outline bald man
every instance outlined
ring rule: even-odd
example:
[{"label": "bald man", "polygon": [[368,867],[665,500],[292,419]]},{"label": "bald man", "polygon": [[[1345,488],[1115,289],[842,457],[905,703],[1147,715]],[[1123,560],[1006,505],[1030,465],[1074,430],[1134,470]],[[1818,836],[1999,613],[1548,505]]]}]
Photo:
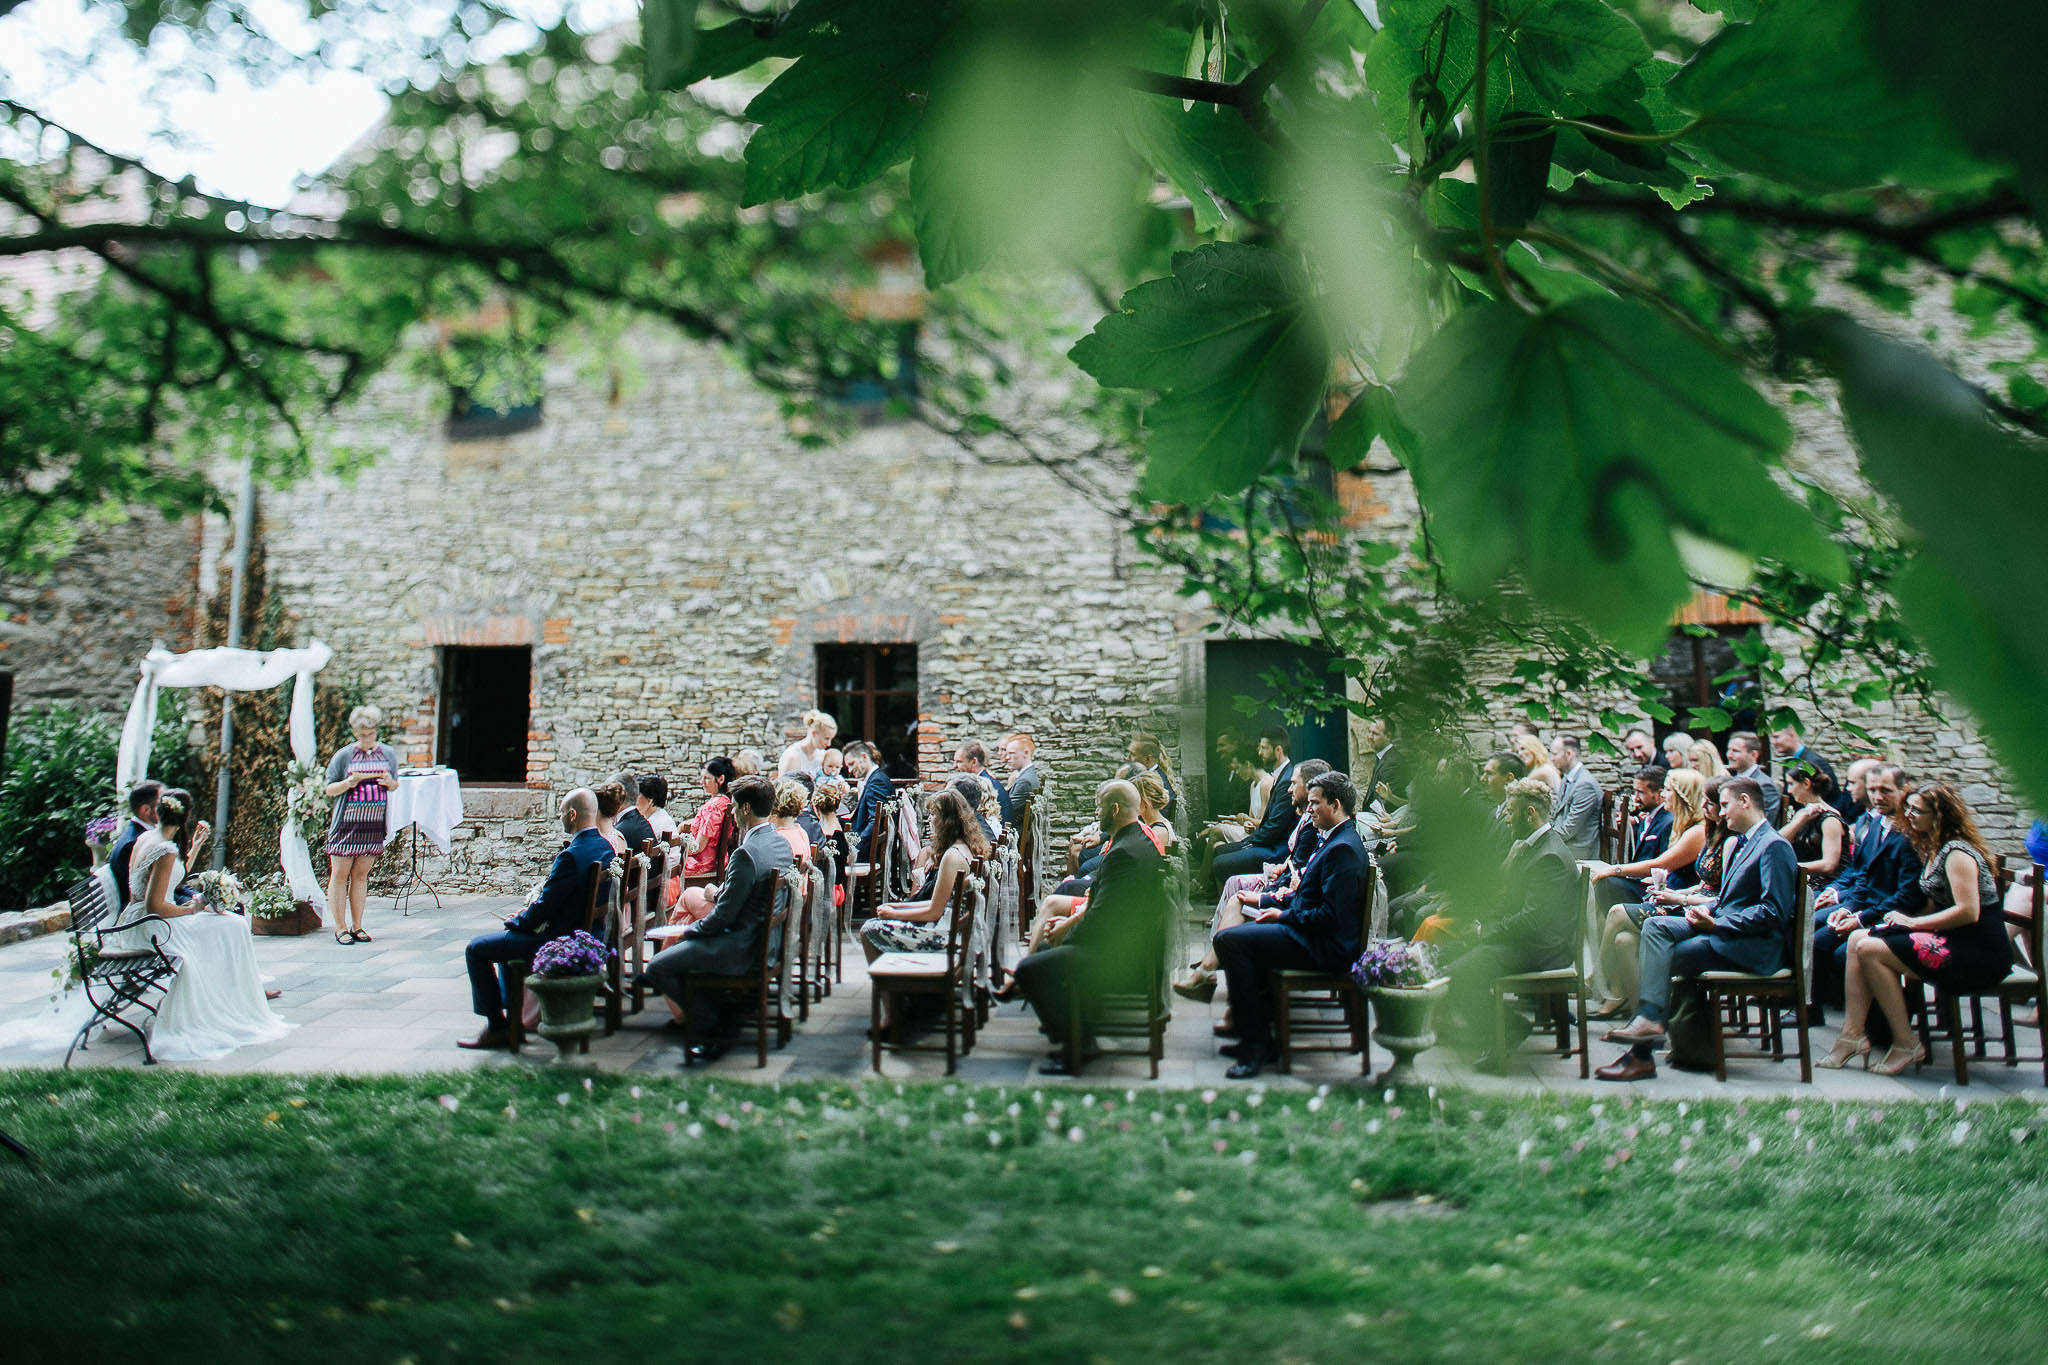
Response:
[{"label": "bald man", "polygon": [[466,963],[472,989],[473,1011],[484,1018],[484,1029],[476,1038],[460,1040],[458,1046],[467,1049],[507,1048],[510,1038],[504,1003],[509,992],[514,962],[521,971],[541,944],[583,927],[591,871],[614,857],[611,845],[597,829],[597,801],[590,788],[577,788],[564,798],[559,811],[563,830],[570,835],[569,843],[557,856],[545,883],[531,902],[504,922],[504,931],[475,937],[466,948]]}]

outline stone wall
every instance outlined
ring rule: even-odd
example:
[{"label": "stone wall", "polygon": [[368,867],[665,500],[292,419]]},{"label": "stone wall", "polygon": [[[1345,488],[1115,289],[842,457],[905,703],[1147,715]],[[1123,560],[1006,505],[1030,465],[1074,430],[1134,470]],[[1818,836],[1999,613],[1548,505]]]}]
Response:
[{"label": "stone wall", "polygon": [[1173,590],[1177,579],[1138,558],[1117,527],[1038,467],[984,465],[915,425],[877,424],[822,452],[797,445],[774,402],[710,349],[652,331],[634,337],[641,385],[617,396],[564,359],[550,369],[541,426],[500,439],[448,441],[443,396],[400,373],[386,374],[334,434],[382,452],[352,483],[321,477],[265,498],[272,591],[337,653],[332,669],[364,678],[408,758],[431,759],[438,727],[438,646],[465,641],[532,645],[533,671],[525,790],[471,789],[455,855],[426,871],[442,888],[516,890],[540,877],[557,838],[555,794],[625,768],[669,774],[679,810],[695,806],[693,774],[705,758],[750,744],[774,754],[815,699],[817,643],[910,641],[918,646],[920,768],[929,776],[949,768],[954,744],[1029,729],[1055,782],[1063,831],[1084,820],[1090,792],[1141,725],[1173,739],[1181,710],[1180,647],[1197,626]]},{"label": "stone wall", "polygon": [[125,712],[139,677],[138,666],[144,654],[159,640],[180,648],[189,640],[199,618],[198,525],[194,518],[172,523],[153,511],[141,511],[114,525],[87,527],[67,560],[46,578],[0,577],[0,665],[15,673],[14,707],[18,710],[60,701],[118,717]]}]

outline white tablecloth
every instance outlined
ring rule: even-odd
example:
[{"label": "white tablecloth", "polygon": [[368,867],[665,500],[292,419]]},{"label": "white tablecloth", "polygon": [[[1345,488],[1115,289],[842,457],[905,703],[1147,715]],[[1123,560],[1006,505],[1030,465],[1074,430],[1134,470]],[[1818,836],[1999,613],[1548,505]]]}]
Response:
[{"label": "white tablecloth", "polygon": [[407,825],[415,824],[444,855],[451,847],[453,830],[464,818],[458,775],[453,769],[439,768],[429,772],[417,774],[400,773],[396,790],[391,792],[387,805],[387,840],[403,832]]}]

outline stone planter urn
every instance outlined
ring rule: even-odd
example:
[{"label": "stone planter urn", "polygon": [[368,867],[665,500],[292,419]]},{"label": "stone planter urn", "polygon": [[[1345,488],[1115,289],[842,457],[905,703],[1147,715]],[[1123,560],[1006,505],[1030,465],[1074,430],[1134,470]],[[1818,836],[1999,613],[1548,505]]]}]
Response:
[{"label": "stone planter urn", "polygon": [[1449,978],[1440,977],[1420,987],[1373,987],[1366,992],[1372,999],[1376,1026],[1371,1038],[1395,1057],[1393,1064],[1374,1082],[1381,1086],[1397,1086],[1417,1083],[1412,1058],[1437,1044],[1432,1021],[1437,1002],[1448,992]]},{"label": "stone planter urn", "polygon": [[567,977],[527,976],[525,984],[538,1003],[541,1017],[536,1030],[558,1048],[554,1064],[566,1066],[577,1052],[587,1053],[589,1040],[598,1027],[594,1012],[595,995],[602,981],[601,975],[591,974]]},{"label": "stone planter urn", "polygon": [[249,917],[251,933],[260,936],[303,936],[321,928],[321,920],[312,903],[307,900],[296,900],[291,912],[281,916],[259,916],[252,913]]}]

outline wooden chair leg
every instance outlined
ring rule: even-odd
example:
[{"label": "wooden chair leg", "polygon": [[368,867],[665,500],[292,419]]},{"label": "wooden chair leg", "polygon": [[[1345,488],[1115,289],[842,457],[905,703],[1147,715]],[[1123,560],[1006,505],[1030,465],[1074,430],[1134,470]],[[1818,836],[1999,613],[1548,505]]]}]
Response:
[{"label": "wooden chair leg", "polygon": [[1270,980],[1270,993],[1276,1005],[1276,1027],[1278,1046],[1278,1068],[1282,1074],[1291,1074],[1292,1052],[1291,1013],[1291,993],[1284,977],[1275,972]]},{"label": "wooden chair leg", "polygon": [[1955,1079],[1959,1086],[1968,1085],[1967,1058],[1967,1046],[1959,1001],[1955,997],[1944,994],[1940,996],[1942,1017],[1948,1032],[1953,1054]]},{"label": "wooden chair leg", "polygon": [[1812,1066],[1809,1023],[1804,1000],[1794,1002],[1801,1082],[1805,1084],[1812,1084]]},{"label": "wooden chair leg", "polygon": [[882,991],[871,987],[871,1022],[870,1033],[872,1056],[872,1068],[878,1075],[881,1071],[882,1040],[881,1019]]},{"label": "wooden chair leg", "polygon": [[1987,1046],[1981,996],[1972,996],[1970,1000],[1972,1021],[1971,1031],[1973,1035],[1973,1056],[1981,1061],[1987,1057]]},{"label": "wooden chair leg", "polygon": [[1706,1011],[1710,1020],[1711,1041],[1715,1055],[1715,1071],[1717,1082],[1726,1082],[1726,1044],[1721,1015],[1719,1009],[1714,1007],[1721,1003],[1716,997],[1709,995],[1710,1008]]},{"label": "wooden chair leg", "polygon": [[505,1002],[510,1050],[515,1053],[520,1051],[525,1040],[525,1032],[523,1022],[524,998],[523,973],[515,972],[511,974]]}]

